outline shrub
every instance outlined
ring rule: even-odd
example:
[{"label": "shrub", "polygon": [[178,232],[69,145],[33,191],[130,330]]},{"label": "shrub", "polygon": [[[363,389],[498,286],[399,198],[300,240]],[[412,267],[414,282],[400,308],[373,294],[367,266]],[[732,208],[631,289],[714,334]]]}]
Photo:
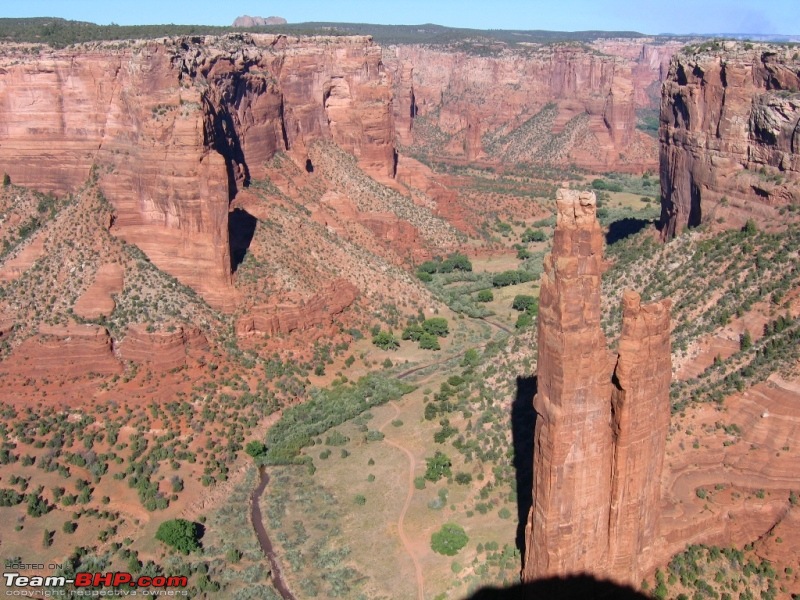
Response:
[{"label": "shrub", "polygon": [[494,298],[493,294],[491,290],[482,290],[477,293],[476,300],[478,302],[486,303],[487,302],[491,302]]},{"label": "shrub", "polygon": [[418,341],[424,332],[423,327],[419,324],[415,323],[410,325],[404,329],[401,335],[403,340],[407,340]]},{"label": "shrub", "polygon": [[399,347],[399,342],[395,336],[389,331],[379,331],[372,339],[372,343],[383,350],[397,350]]},{"label": "shrub", "polygon": [[528,228],[523,232],[521,240],[525,243],[532,242],[542,242],[547,239],[547,235],[543,231],[539,230],[532,230]]},{"label": "shrub", "polygon": [[449,328],[447,320],[441,317],[433,317],[435,318],[426,319],[422,325],[423,332],[440,337],[446,337],[449,332]]},{"label": "shrub", "polygon": [[423,333],[419,340],[419,346],[421,349],[432,350],[436,351],[440,350],[440,345],[436,336],[432,335],[428,333]]},{"label": "shrub", "polygon": [[257,440],[252,440],[246,445],[245,450],[246,453],[255,459],[256,459],[266,454],[267,448],[265,444]]},{"label": "shrub", "polygon": [[449,523],[442,526],[440,530],[432,534],[431,541],[431,548],[436,552],[443,555],[454,556],[468,543],[469,539],[464,529],[458,525],[453,523]]},{"label": "shrub", "polygon": [[183,519],[178,518],[162,522],[159,527],[155,535],[156,539],[170,546],[184,554],[200,550],[201,547],[199,543],[200,531],[200,526],[193,522]]}]

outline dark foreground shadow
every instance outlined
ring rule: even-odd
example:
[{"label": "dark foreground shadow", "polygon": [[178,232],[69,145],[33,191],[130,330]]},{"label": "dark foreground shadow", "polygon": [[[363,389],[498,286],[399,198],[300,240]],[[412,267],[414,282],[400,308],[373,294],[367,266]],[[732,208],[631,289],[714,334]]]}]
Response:
[{"label": "dark foreground shadow", "polygon": [[533,398],[537,391],[537,376],[531,377],[517,377],[517,386],[516,395],[511,407],[512,437],[514,452],[513,466],[515,471],[518,515],[518,523],[516,535],[516,545],[520,552],[524,564],[525,540],[525,527],[532,500],[533,443],[536,414],[533,408]]},{"label": "dark foreground shadow", "polygon": [[521,584],[508,588],[486,588],[475,593],[468,600],[651,600],[649,597],[629,587],[620,585],[607,581],[597,579],[589,575],[580,575],[563,578],[551,578],[525,584]]},{"label": "dark foreground shadow", "polygon": [[610,245],[627,237],[635,234],[654,224],[653,220],[632,218],[629,217],[610,223],[608,231],[606,235],[606,243]]}]

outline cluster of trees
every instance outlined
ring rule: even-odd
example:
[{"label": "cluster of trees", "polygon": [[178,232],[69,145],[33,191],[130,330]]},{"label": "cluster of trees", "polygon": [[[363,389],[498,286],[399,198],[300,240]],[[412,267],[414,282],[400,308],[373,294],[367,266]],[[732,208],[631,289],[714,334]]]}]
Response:
[{"label": "cluster of trees", "polygon": [[433,273],[450,273],[457,270],[467,272],[472,272],[472,264],[465,255],[457,253],[453,253],[443,260],[439,256],[431,260],[423,262],[417,269],[417,274],[420,279],[426,282],[431,282]]},{"label": "cluster of trees", "polygon": [[413,323],[406,327],[402,333],[402,339],[407,340],[418,341],[420,349],[440,350],[440,346],[438,340],[439,337],[446,337],[449,333],[449,327],[448,322],[445,318],[439,317],[434,317],[423,321],[422,323]]},{"label": "cluster of trees", "polygon": [[534,274],[523,270],[509,270],[494,275],[492,279],[492,285],[495,287],[503,287],[523,283],[534,280],[535,278]]},{"label": "cluster of trees", "polygon": [[286,408],[283,412],[281,418],[268,432],[266,441],[267,451],[261,460],[268,464],[295,464],[309,462],[300,458],[300,450],[304,447],[310,445],[314,437],[360,414],[372,406],[378,406],[412,391],[414,387],[395,379],[390,379],[379,374],[374,373],[361,378],[355,384],[334,386],[328,389],[318,390],[312,394],[312,398],[304,403]]}]

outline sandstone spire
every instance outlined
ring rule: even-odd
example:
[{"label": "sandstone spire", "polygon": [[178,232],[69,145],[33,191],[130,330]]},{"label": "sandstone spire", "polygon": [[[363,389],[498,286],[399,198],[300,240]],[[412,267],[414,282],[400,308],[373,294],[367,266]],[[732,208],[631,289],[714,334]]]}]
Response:
[{"label": "sandstone spire", "polygon": [[538,331],[538,392],[533,402],[537,415],[534,436],[533,502],[526,528],[525,581],[577,573],[591,573],[633,583],[647,565],[647,552],[655,536],[661,470],[669,417],[670,346],[669,341],[669,302],[641,306],[638,295],[629,291],[624,296],[623,327],[616,370],[600,325],[600,300],[603,234],[597,221],[595,193],[561,190],[557,194],[557,222],[552,252],[545,260],[541,286]]}]

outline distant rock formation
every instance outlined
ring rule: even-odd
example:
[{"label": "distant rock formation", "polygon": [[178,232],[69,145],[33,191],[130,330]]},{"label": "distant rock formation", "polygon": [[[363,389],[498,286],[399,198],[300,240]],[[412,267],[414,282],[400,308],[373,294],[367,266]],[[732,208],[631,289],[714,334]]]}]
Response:
[{"label": "distant rock formation", "polygon": [[424,145],[434,126],[447,141],[435,149],[436,154],[464,160],[495,160],[512,164],[523,162],[570,164],[601,171],[622,170],[638,172],[657,168],[657,141],[636,128],[638,108],[657,109],[660,84],[670,57],[681,46],[677,43],[654,44],[639,40],[596,41],[594,48],[560,44],[524,47],[480,54],[453,48],[416,45],[400,45],[384,49],[384,62],[393,75],[394,116],[398,138],[405,146],[415,141]]},{"label": "distant rock formation", "polygon": [[685,51],[674,56],[663,90],[660,118],[660,160],[662,203],[661,224],[663,239],[669,239],[685,228],[707,223],[739,228],[749,218],[770,222],[781,222],[779,210],[789,204],[800,205],[800,61],[796,50],[789,47],[735,42],[725,42],[710,49]]},{"label": "distant rock formation", "polygon": [[538,392],[533,402],[537,415],[534,435],[533,502],[526,528],[525,581],[581,573],[592,573],[628,583],[638,583],[652,559],[649,552],[658,518],[661,475],[669,418],[669,387],[671,375],[669,301],[642,306],[636,292],[626,292],[623,301],[623,326],[616,367],[601,328],[601,276],[603,268],[603,234],[596,217],[595,193],[560,190],[557,199],[557,220],[552,253],[545,258],[541,288],[538,327]]},{"label": "distant rock formation", "polygon": [[272,16],[266,18],[262,17],[255,17],[244,15],[236,18],[233,23],[233,27],[240,27],[244,28],[265,26],[270,25],[282,25],[288,23],[284,17]]}]

